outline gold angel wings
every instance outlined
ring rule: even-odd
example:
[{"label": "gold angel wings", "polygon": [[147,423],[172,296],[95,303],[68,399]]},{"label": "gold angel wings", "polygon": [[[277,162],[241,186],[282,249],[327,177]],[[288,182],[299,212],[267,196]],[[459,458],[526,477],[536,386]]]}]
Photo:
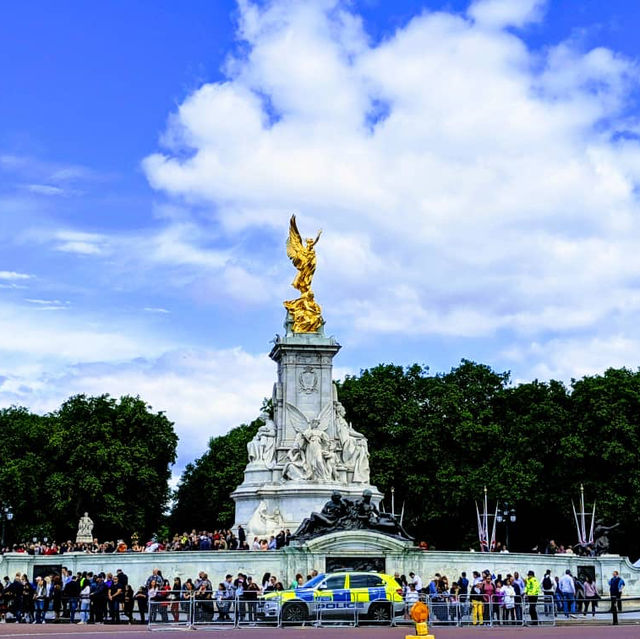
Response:
[{"label": "gold angel wings", "polygon": [[321,308],[315,301],[311,285],[312,279],[316,269],[316,260],[315,247],[322,233],[320,229],[315,240],[307,237],[304,243],[297,227],[295,215],[291,216],[290,223],[289,236],[287,240],[287,254],[298,271],[292,283],[293,287],[300,291],[300,297],[295,300],[285,301],[284,305],[289,312],[293,325],[293,333],[304,333],[317,332],[323,324],[321,313]]}]

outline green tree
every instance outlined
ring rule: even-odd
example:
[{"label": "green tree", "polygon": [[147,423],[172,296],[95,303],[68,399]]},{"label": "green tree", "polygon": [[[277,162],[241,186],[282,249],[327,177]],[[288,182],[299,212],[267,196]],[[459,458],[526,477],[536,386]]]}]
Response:
[{"label": "green tree", "polygon": [[588,499],[596,499],[598,515],[608,524],[620,521],[621,529],[610,535],[615,545],[636,558],[640,553],[640,372],[623,369],[608,369],[604,374],[585,377],[572,383],[571,403],[573,430],[565,439],[563,447],[564,460],[569,470],[565,486],[573,495],[578,494],[579,484],[583,482]]},{"label": "green tree", "polygon": [[0,410],[0,485],[0,503],[11,506],[14,516],[8,536],[9,539],[20,540],[36,536],[54,535],[54,526],[49,517],[51,509],[43,489],[43,482],[52,469],[52,462],[43,452],[50,430],[52,419],[30,413],[25,407],[13,407]]},{"label": "green tree", "polygon": [[263,422],[258,419],[248,425],[244,424],[231,430],[227,434],[210,439],[208,450],[193,463],[187,465],[175,494],[175,503],[170,518],[172,530],[210,529],[220,527],[229,527],[233,525],[235,509],[234,503],[229,495],[242,483],[244,469],[247,463],[247,443],[252,439]]},{"label": "green tree", "polygon": [[11,504],[15,512],[15,532],[18,539],[35,534],[64,539],[74,538],[78,519],[86,509],[96,523],[94,533],[103,539],[126,536],[135,529],[145,534],[155,529],[163,518],[169,497],[170,466],[175,462],[177,439],[172,424],[163,413],[154,413],[139,397],[122,397],[119,401],[106,395],[95,397],[79,395],[69,399],[56,411],[44,417],[33,415],[23,408],[5,409],[0,415],[4,434],[0,450],[0,488],[4,500]]}]

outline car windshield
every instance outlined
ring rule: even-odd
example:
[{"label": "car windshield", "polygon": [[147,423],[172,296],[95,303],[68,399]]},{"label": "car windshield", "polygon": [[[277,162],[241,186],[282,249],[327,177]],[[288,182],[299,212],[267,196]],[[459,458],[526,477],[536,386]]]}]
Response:
[{"label": "car windshield", "polygon": [[300,587],[305,588],[312,588],[319,584],[323,579],[325,575],[321,574],[314,577]]}]

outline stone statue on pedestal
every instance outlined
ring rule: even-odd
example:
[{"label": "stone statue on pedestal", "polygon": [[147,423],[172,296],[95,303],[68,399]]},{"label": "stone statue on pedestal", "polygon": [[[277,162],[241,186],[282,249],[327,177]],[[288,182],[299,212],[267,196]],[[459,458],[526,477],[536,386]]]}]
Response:
[{"label": "stone statue on pedestal", "polygon": [[337,434],[342,447],[342,460],[345,466],[353,472],[352,481],[358,483],[368,483],[370,478],[369,455],[367,442],[365,436],[353,429],[351,425],[346,421],[344,405],[337,401],[335,403],[335,421]]},{"label": "stone statue on pedestal", "polygon": [[78,528],[76,539],[76,543],[93,543],[93,527],[94,523],[89,516],[86,511],[79,521]]},{"label": "stone statue on pedestal", "polygon": [[248,458],[250,463],[262,463],[269,469],[272,465],[274,460],[276,436],[276,426],[267,413],[263,412],[259,417],[264,421],[264,425],[259,428],[255,436],[247,445]]},{"label": "stone statue on pedestal", "polygon": [[245,469],[243,482],[232,493],[236,508],[235,525],[246,529],[250,521],[262,530],[267,530],[263,523],[265,514],[279,512],[285,528],[295,531],[306,514],[315,512],[319,515],[334,491],[339,490],[345,502],[351,503],[361,498],[363,489],[372,489],[372,505],[378,505],[382,496],[369,482],[369,453],[366,438],[349,424],[332,378],[333,360],[341,347],[334,337],[326,336],[320,307],[315,301],[312,284],[316,268],[315,248],[320,237],[303,239],[298,230],[296,219],[292,215],[287,240],[287,253],[297,271],[292,284],[299,293],[298,299],[286,301],[285,335],[276,335],[270,357],[278,366],[271,400],[273,409],[271,418],[262,414],[264,424],[247,446],[248,463]]}]

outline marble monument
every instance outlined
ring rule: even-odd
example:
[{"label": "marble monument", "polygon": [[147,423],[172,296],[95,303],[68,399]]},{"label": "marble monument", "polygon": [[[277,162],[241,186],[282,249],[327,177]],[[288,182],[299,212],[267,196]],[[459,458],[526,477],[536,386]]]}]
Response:
[{"label": "marble monument", "polygon": [[243,525],[250,540],[254,536],[264,537],[285,528],[294,531],[309,513],[321,510],[336,489],[346,498],[358,499],[366,489],[371,491],[373,502],[378,503],[382,495],[369,482],[369,453],[366,438],[349,424],[332,378],[333,359],[341,347],[334,338],[325,336],[321,308],[315,300],[311,285],[316,266],[315,246],[321,235],[303,242],[292,215],[286,251],[298,272],[292,284],[301,294],[298,299],[283,302],[287,311],[284,336],[276,335],[270,357],[277,365],[277,375],[272,394],[273,415],[262,413],[263,424],[247,447],[248,464],[245,469],[243,482],[232,494],[236,508],[235,526]]},{"label": "marble monument", "polygon": [[78,529],[76,539],[77,543],[93,543],[93,529],[94,523],[89,516],[86,511],[80,519],[78,525]]}]

